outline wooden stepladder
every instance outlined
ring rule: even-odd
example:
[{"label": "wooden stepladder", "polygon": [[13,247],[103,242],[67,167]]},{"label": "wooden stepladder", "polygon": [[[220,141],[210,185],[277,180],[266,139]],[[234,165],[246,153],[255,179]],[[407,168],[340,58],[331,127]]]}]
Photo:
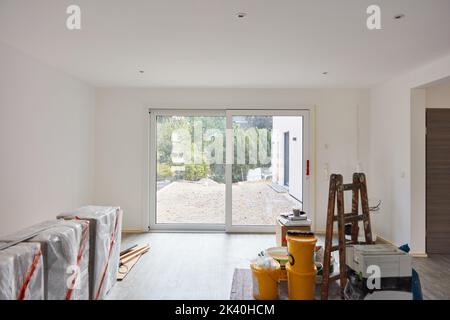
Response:
[{"label": "wooden stepladder", "polygon": [[[329,285],[330,281],[340,280],[341,297],[345,288],[347,278],[346,273],[345,247],[349,244],[358,244],[359,221],[363,222],[365,238],[364,244],[373,244],[372,237],[366,178],[364,173],[353,173],[353,182],[350,184],[344,184],[342,175],[338,174],[331,174],[330,179],[327,218],[325,241],[323,271],[323,280],[321,290],[321,296],[322,300],[328,300]],[[331,256],[333,251],[339,251],[339,274],[330,277],[330,272]],[[352,208],[351,213],[345,213],[344,206],[344,191],[352,191]],[[338,225],[338,244],[334,246],[332,242],[333,236],[333,227],[335,221]],[[351,225],[351,240],[347,241],[345,237],[345,224]],[[361,198],[361,204],[362,214],[358,214],[359,208],[359,201]],[[335,216],[335,207],[338,213]]]}]

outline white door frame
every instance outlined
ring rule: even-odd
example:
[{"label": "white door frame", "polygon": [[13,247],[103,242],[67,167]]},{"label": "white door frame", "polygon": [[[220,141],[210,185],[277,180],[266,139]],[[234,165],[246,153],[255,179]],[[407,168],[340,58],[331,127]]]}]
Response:
[{"label": "white door frame", "polygon": [[[226,166],[226,231],[232,233],[275,233],[275,221],[273,226],[265,225],[232,225],[232,161],[234,158],[233,154],[234,148],[233,149],[232,124],[232,116],[239,116],[253,115],[266,116],[301,116],[303,120],[303,157],[302,161],[304,170],[307,168],[306,161],[310,162],[310,123],[309,110],[305,109],[287,110],[271,110],[265,109],[261,110],[253,109],[248,110],[226,110],[227,123],[226,156],[227,157]],[[309,168],[309,176],[303,171],[302,179],[303,186],[302,190],[303,194],[303,210],[308,213],[310,212],[310,186],[311,168]]]},{"label": "white door frame", "polygon": [[[303,117],[303,169],[306,170],[307,166],[306,161],[309,161],[309,176],[303,173],[303,208],[313,220],[313,225],[315,222],[312,210],[313,206],[311,195],[311,185],[310,181],[313,174],[312,165],[313,163],[310,150],[311,138],[310,132],[311,128],[310,121],[310,108],[306,109],[288,109],[284,110],[254,109],[221,109],[214,110],[192,109],[148,109],[149,113],[149,130],[148,134],[149,138],[148,161],[146,167],[149,168],[148,175],[148,187],[149,195],[148,199],[149,231],[225,231],[231,233],[271,233],[275,232],[275,226],[256,226],[252,225],[246,226],[232,226],[232,169],[233,149],[232,145],[233,141],[232,132],[232,116],[237,115],[286,116],[299,116]],[[156,165],[157,161],[156,156],[156,116],[175,116],[177,115],[192,116],[222,116],[226,117],[226,161],[225,184],[226,189],[225,196],[225,224],[200,224],[172,223],[168,224],[156,223],[156,216],[157,212],[156,207]]]}]

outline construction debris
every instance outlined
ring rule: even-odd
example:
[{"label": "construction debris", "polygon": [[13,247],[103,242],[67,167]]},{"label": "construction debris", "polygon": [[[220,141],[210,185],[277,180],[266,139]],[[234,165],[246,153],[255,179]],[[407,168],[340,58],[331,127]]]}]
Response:
[{"label": "construction debris", "polygon": [[117,275],[117,280],[122,281],[127,275],[138,261],[142,255],[146,253],[150,248],[149,243],[144,245],[134,245],[122,251],[120,257],[119,261],[120,261],[118,274]]}]

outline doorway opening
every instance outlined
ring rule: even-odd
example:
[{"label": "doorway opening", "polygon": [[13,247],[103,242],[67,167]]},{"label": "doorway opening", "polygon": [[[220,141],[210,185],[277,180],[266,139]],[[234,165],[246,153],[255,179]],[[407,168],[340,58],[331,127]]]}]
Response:
[{"label": "doorway opening", "polygon": [[450,174],[450,159],[448,156],[450,153],[450,109],[442,108],[438,109],[432,108],[427,108],[426,111],[426,208],[426,253],[446,254],[450,253],[450,200],[448,196],[450,192],[450,181],[448,178]]}]

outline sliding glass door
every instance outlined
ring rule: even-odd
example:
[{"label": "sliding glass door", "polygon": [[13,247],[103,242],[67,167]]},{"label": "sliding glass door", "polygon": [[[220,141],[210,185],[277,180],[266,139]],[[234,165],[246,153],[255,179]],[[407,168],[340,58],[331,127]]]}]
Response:
[{"label": "sliding glass door", "polygon": [[192,111],[156,111],[151,111],[150,160],[150,196],[151,228],[156,229],[191,230],[224,230],[225,220],[225,154],[226,120],[224,112]]},{"label": "sliding glass door", "polygon": [[211,111],[150,110],[150,229],[190,230],[222,230],[232,232],[273,232],[276,217],[295,208],[308,209],[309,174],[306,169],[308,147],[308,111],[291,111],[248,110]]},{"label": "sliding glass door", "polygon": [[273,232],[276,219],[280,214],[290,212],[294,208],[307,209],[309,174],[306,170],[307,153],[308,111],[229,110],[227,114],[227,129],[229,136],[227,171],[227,230],[231,232]]}]

